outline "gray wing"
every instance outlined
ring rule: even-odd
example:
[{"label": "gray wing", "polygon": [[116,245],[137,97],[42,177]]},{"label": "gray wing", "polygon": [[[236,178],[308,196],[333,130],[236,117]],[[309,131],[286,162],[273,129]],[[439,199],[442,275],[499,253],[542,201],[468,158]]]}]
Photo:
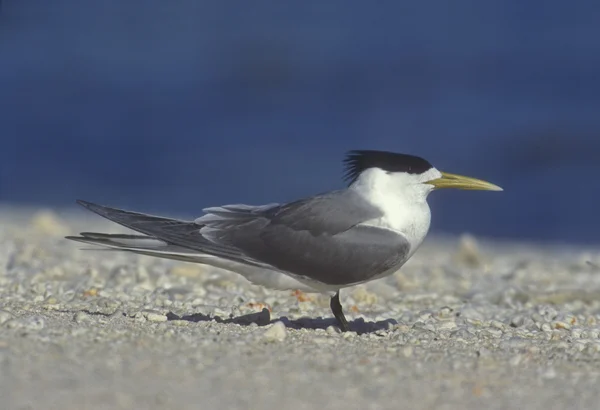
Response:
[{"label": "gray wing", "polygon": [[[283,205],[273,204],[257,207],[245,205],[229,205],[205,209],[206,215],[192,222],[155,216],[107,207],[79,200],[80,205],[110,220],[164,242],[212,255],[265,268],[277,269],[295,276],[311,279],[330,285],[346,285],[364,281],[396,266],[405,261],[411,246],[404,237],[388,230],[359,224],[380,217],[383,213],[352,191],[336,191]],[[99,234],[86,233],[88,238]]]},{"label": "gray wing", "polygon": [[274,206],[263,209],[235,205],[205,209],[209,213],[195,221],[205,226],[200,230],[202,236],[218,244],[237,249],[252,259],[268,264],[282,271],[331,285],[346,285],[367,280],[404,262],[410,250],[410,245],[404,237],[392,231],[371,226],[360,225],[361,223],[382,216],[381,211],[374,207],[353,191],[337,191],[314,197],[280,206]]}]

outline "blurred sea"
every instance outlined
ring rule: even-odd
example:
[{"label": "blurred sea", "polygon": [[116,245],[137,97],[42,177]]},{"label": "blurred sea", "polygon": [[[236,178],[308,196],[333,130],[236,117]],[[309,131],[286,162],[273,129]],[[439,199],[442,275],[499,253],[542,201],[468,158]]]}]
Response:
[{"label": "blurred sea", "polygon": [[289,200],[343,186],[341,161],[346,150],[361,148],[384,149],[421,155],[443,170],[484,178],[505,187],[504,193],[470,192],[435,192],[431,197],[432,231],[555,242],[599,243],[600,115],[600,2],[529,1],[513,0],[474,1],[368,2],[334,0],[325,2],[101,0],[3,0],[0,19],[0,203],[65,208],[78,197],[108,205],[170,215],[198,216],[202,207],[227,203],[258,203]]}]

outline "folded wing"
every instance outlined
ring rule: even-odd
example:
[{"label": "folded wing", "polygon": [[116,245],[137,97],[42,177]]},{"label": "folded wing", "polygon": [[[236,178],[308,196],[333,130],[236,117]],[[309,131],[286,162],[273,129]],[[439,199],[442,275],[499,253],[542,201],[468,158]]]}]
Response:
[{"label": "folded wing", "polygon": [[201,235],[215,243],[238,249],[249,257],[301,278],[306,278],[330,285],[345,285],[362,282],[402,264],[408,256],[411,247],[405,237],[393,231],[361,224],[382,216],[380,210],[369,203],[353,191],[334,192],[283,205],[254,211],[236,207],[206,209],[210,213],[195,221],[204,225],[200,230]]}]

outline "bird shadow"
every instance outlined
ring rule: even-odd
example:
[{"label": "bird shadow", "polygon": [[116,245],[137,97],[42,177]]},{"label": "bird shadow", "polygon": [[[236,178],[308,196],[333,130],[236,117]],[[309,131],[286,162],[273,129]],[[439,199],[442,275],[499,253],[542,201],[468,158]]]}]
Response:
[{"label": "bird shadow", "polygon": [[[277,322],[282,322],[286,328],[295,329],[309,329],[313,330],[320,329],[324,330],[331,326],[338,328],[338,321],[334,318],[324,318],[320,317],[316,318],[306,317],[291,320],[284,316],[272,320],[268,308],[263,308],[262,311],[229,318],[223,318],[217,315],[212,316],[201,313],[180,316],[172,312],[167,312],[167,321],[180,320],[192,322],[212,322],[228,324],[232,323],[243,326],[248,326],[255,324],[261,327]],[[390,319],[375,322],[371,321],[365,321],[362,317],[349,322],[350,330],[357,333],[359,335],[373,333],[388,329],[392,326],[398,324],[396,320]]]}]

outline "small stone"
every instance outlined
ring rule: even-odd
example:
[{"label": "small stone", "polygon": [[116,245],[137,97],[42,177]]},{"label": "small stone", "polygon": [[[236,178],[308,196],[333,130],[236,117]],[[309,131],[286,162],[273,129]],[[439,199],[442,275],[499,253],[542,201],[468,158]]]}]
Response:
[{"label": "small stone", "polygon": [[556,321],[552,322],[552,327],[555,329],[564,329],[568,330],[571,329],[571,325],[569,323],[561,321]]},{"label": "small stone", "polygon": [[538,313],[533,313],[531,316],[532,320],[537,324],[542,323],[544,322],[544,318]]},{"label": "small stone", "polygon": [[89,315],[83,312],[78,312],[74,315],[73,319],[76,323],[80,324],[91,321]]},{"label": "small stone", "polygon": [[484,347],[483,347],[476,352],[478,357],[481,358],[488,358],[492,356],[492,355],[491,351]]},{"label": "small stone", "polygon": [[571,329],[571,337],[575,339],[579,339],[582,337],[583,329],[579,327],[575,327]]},{"label": "small stone", "polygon": [[550,306],[543,306],[537,311],[546,319],[544,320],[550,321],[554,320],[558,315],[558,311],[552,307]]},{"label": "small stone", "polygon": [[465,321],[466,323],[475,327],[480,327],[483,325],[483,321],[478,319],[472,319],[469,318],[465,319]]},{"label": "small stone", "polygon": [[413,347],[409,345],[405,346],[401,349],[401,352],[404,357],[408,358],[412,356],[414,351]]},{"label": "small stone", "polygon": [[231,316],[231,312],[228,312],[223,309],[222,309],[219,307],[215,307],[212,312],[211,316],[218,317],[222,318],[223,319],[229,318]]},{"label": "small stone", "polygon": [[358,303],[372,305],[378,302],[378,296],[374,293],[369,291],[362,286],[356,288],[352,294],[352,298]]},{"label": "small stone", "polygon": [[277,321],[268,329],[264,332],[263,337],[267,342],[280,342],[285,339],[287,335],[287,331],[285,326],[282,321]]},{"label": "small stone", "polygon": [[330,344],[335,341],[334,339],[325,337],[315,337],[310,340],[315,344]]},{"label": "small stone", "polygon": [[457,328],[457,324],[453,321],[443,321],[438,324],[438,330],[453,330]]},{"label": "small stone", "polygon": [[518,354],[514,356],[509,360],[509,364],[512,366],[517,366],[521,363],[523,359],[523,355],[519,354]]},{"label": "small stone", "polygon": [[31,330],[42,330],[45,326],[45,321],[43,317],[39,316],[30,316],[32,317],[27,317],[10,320],[5,324],[9,328],[19,328]]},{"label": "small stone", "polygon": [[345,339],[350,339],[355,337],[358,335],[354,332],[348,331],[343,333],[342,336]]},{"label": "small stone", "polygon": [[556,378],[557,374],[554,368],[551,367],[542,373],[541,376],[544,379],[548,379],[548,380]]},{"label": "small stone", "polygon": [[497,320],[493,320],[490,322],[490,326],[497,329],[504,330],[506,329],[506,325],[503,323]]},{"label": "small stone", "polygon": [[471,340],[475,338],[475,335],[470,332],[469,332],[468,328],[462,327],[451,333],[451,337],[457,339],[461,339],[466,341]]},{"label": "small stone", "polygon": [[466,320],[477,320],[479,321],[484,320],[482,313],[471,306],[466,306],[461,309],[460,313],[460,317]]},{"label": "small stone", "polygon": [[336,326],[328,326],[326,330],[327,333],[333,335],[333,334],[337,334],[341,333],[341,330]]},{"label": "small stone", "polygon": [[146,319],[151,322],[164,322],[168,320],[167,316],[162,314],[153,313],[149,313],[145,315]]},{"label": "small stone", "polygon": [[512,318],[510,324],[513,327],[519,327],[523,325],[525,320],[524,316],[519,315]]},{"label": "small stone", "polygon": [[578,322],[578,320],[576,316],[566,313],[568,314],[560,315],[556,318],[557,321],[561,321],[566,323],[572,326],[576,325]]},{"label": "small stone", "polygon": [[596,353],[600,352],[600,345],[598,342],[595,342],[588,344],[587,349],[590,353]]},{"label": "small stone", "polygon": [[501,337],[503,333],[501,330],[494,328],[489,328],[484,331],[488,334],[488,335],[494,338],[499,338]]},{"label": "small stone", "polygon": [[5,310],[0,310],[0,324],[2,324],[8,321],[13,318],[14,318],[14,315],[11,313]]},{"label": "small stone", "polygon": [[459,245],[459,249],[456,257],[457,261],[467,266],[472,267],[477,267],[483,264],[483,260],[476,240],[473,236],[465,234],[461,236]]},{"label": "small stone", "polygon": [[423,322],[423,323],[427,322],[431,319],[432,319],[434,314],[433,311],[429,310],[424,310],[420,312],[419,311],[418,318],[415,320],[418,322]]},{"label": "small stone", "polygon": [[586,341],[580,340],[576,340],[573,344],[574,347],[576,351],[582,352],[585,348],[587,344]]},{"label": "small stone", "polygon": [[438,317],[441,318],[449,318],[453,316],[453,309],[447,306],[443,307],[438,310]]}]

